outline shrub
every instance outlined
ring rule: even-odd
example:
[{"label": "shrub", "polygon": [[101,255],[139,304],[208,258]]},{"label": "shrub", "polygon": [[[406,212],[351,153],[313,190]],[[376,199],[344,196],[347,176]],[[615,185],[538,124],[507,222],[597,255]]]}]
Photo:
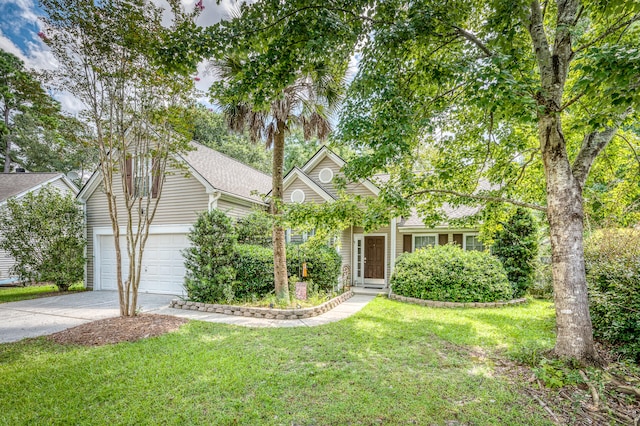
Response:
[{"label": "shrub", "polygon": [[[273,250],[269,248],[253,245],[238,245],[236,252],[236,258],[234,264],[237,271],[236,277],[237,281],[234,285],[236,297],[245,298],[254,295],[261,297],[274,290],[273,263]],[[323,291],[330,291],[337,285],[341,262],[340,255],[332,248],[325,246],[318,246],[310,247],[291,245],[287,247],[287,266],[289,274],[302,277],[302,264],[306,261],[308,275],[306,279],[313,282],[317,289]]]},{"label": "shrub", "polygon": [[236,223],[236,230],[238,237],[238,242],[241,244],[258,245],[266,247],[270,247],[272,244],[272,229],[273,223],[272,218],[267,212],[261,211],[255,211],[245,217],[238,219]]},{"label": "shrub", "polygon": [[413,253],[404,253],[398,258],[391,281],[393,292],[399,295],[429,300],[456,302],[487,302],[511,299],[512,290],[503,267],[498,259],[486,252],[472,251],[465,251],[455,245],[445,245],[424,249],[420,249]]},{"label": "shrub", "polygon": [[231,221],[223,212],[214,209],[199,216],[189,236],[192,245],[183,251],[186,269],[185,286],[189,299],[200,302],[207,302],[228,301],[230,294],[230,288],[237,273],[232,265],[235,252],[236,238]]},{"label": "shrub", "polygon": [[496,232],[491,252],[502,262],[513,290],[513,298],[522,297],[533,284],[535,273],[535,261],[538,249],[537,238],[537,226],[530,212],[522,207],[518,207],[503,225],[502,229]]},{"label": "shrub", "polygon": [[616,345],[621,353],[640,361],[640,291],[640,230],[619,230],[611,229],[596,232],[585,242],[585,257],[590,307],[595,336]]},{"label": "shrub", "polygon": [[20,199],[9,199],[0,215],[0,248],[6,251],[15,261],[13,272],[23,280],[38,281],[50,281],[57,285],[60,290],[65,291],[72,284],[83,279],[85,258],[84,253],[85,241],[83,229],[83,212],[71,194],[64,194],[52,187],[46,186],[37,193],[30,192]]},{"label": "shrub", "polygon": [[323,245],[315,244],[312,246],[304,245],[292,245],[287,247],[287,267],[289,275],[296,275],[302,278],[302,266],[305,261],[307,265],[307,280],[312,280],[319,290],[326,291],[331,291],[337,286],[341,268],[341,258],[338,252],[333,248]]},{"label": "shrub", "polygon": [[254,295],[261,297],[274,290],[273,253],[272,249],[256,245],[237,245],[234,266],[237,272],[236,279],[234,286],[235,293],[237,298],[245,298]]}]

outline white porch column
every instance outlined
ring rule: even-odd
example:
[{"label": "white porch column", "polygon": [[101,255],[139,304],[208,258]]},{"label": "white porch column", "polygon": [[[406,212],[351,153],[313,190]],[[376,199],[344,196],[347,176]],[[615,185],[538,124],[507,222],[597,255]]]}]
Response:
[{"label": "white porch column", "polygon": [[390,252],[390,273],[389,280],[394,271],[397,247],[397,218],[391,218],[390,231],[390,235],[391,235],[390,239],[391,243]]}]

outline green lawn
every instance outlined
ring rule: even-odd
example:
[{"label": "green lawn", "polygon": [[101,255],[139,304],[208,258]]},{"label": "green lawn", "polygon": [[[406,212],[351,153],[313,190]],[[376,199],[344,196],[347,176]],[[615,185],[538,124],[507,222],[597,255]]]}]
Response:
[{"label": "green lawn", "polygon": [[13,302],[15,301],[31,299],[39,297],[46,293],[56,292],[58,288],[54,285],[44,285],[42,286],[11,287],[6,287],[0,288],[0,303]]},{"label": "green lawn", "polygon": [[[17,287],[0,287],[0,303],[14,302],[17,301],[37,298],[42,297],[48,293],[54,295],[58,294],[58,288],[54,285],[31,285],[33,286]],[[84,291],[85,289],[83,284],[80,282],[70,286],[68,291]]]},{"label": "green lawn", "polygon": [[[358,314],[346,320],[315,328],[253,329],[193,321],[177,332],[143,341],[94,348],[57,346],[42,338],[0,346],[0,424],[218,424],[273,425],[419,424],[528,425],[551,424],[538,404],[523,393],[521,381],[500,376],[494,371],[491,357],[517,350],[520,346],[550,348],[553,341],[553,312],[548,302],[533,302],[526,306],[491,309],[452,310],[428,308],[377,298]],[[490,353],[489,357],[477,356],[479,352]]]}]

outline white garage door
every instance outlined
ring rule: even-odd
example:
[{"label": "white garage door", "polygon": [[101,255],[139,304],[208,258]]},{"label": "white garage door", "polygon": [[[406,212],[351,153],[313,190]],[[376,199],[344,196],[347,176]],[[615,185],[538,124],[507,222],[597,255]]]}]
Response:
[{"label": "white garage door", "polygon": [[[139,291],[151,293],[184,294],[183,286],[185,273],[184,260],[181,251],[190,245],[187,236],[179,232],[174,234],[150,234],[147,241],[142,262],[142,268]],[[115,251],[113,235],[100,235],[99,259],[95,260],[99,267],[99,274],[100,278],[99,289],[106,290],[117,290]],[[121,236],[123,278],[127,278],[128,258],[126,254],[126,240]]]}]

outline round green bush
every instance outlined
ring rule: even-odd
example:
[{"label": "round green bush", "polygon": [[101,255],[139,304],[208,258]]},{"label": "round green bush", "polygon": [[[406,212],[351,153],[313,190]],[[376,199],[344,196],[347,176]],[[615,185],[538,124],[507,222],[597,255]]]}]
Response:
[{"label": "round green bush", "polygon": [[465,251],[453,244],[418,250],[412,253],[405,253],[398,258],[391,280],[392,290],[395,294],[427,300],[455,302],[487,302],[502,301],[511,299],[512,289],[503,266],[498,259],[485,252],[473,251]]},{"label": "round green bush", "polygon": [[585,242],[585,259],[589,296],[590,310],[595,336],[617,346],[619,352],[640,362],[640,231],[629,229],[609,229],[596,232]]},{"label": "round green bush", "polygon": [[189,236],[192,245],[183,252],[186,270],[185,286],[189,300],[208,303],[233,300],[232,285],[236,272],[231,265],[235,254],[236,238],[231,221],[223,212],[214,209],[199,216]]}]

